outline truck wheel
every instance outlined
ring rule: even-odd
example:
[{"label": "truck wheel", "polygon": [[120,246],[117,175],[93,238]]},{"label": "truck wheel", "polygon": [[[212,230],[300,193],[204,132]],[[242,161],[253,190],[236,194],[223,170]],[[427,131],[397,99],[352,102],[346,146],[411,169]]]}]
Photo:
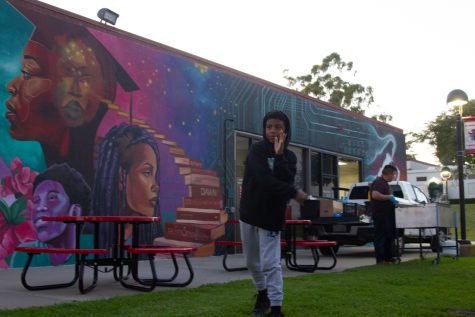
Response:
[{"label": "truck wheel", "polygon": [[336,245],[332,247],[319,247],[319,250],[321,254],[326,255],[331,255],[331,249],[329,248],[333,248],[333,251],[335,255],[336,255],[339,249],[339,245]]}]

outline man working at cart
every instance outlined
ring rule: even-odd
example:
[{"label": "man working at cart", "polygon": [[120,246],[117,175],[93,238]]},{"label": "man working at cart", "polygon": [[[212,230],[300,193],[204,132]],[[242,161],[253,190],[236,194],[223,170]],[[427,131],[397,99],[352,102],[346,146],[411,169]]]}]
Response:
[{"label": "man working at cart", "polygon": [[372,215],[375,233],[374,240],[374,245],[376,261],[377,264],[382,264],[395,263],[396,261],[393,256],[393,242],[395,238],[395,205],[399,202],[394,196],[388,183],[396,179],[397,177],[397,168],[392,165],[385,165],[382,171],[382,175],[375,180],[370,187]]}]

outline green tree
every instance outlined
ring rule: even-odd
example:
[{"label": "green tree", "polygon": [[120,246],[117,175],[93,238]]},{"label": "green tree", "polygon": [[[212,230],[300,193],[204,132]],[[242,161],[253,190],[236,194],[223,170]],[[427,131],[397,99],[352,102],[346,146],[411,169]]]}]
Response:
[{"label": "green tree", "polygon": [[439,183],[431,182],[430,184],[429,182],[428,189],[429,195],[431,199],[431,201],[437,201],[439,198],[443,193],[443,184]]},{"label": "green tree", "polygon": [[[321,64],[314,65],[311,69],[310,74],[294,77],[288,75],[288,70],[284,70],[284,77],[288,83],[288,87],[293,88],[305,94],[312,96],[357,113],[364,114],[374,102],[373,89],[370,85],[366,87],[360,84],[347,81],[341,77],[353,76],[357,73],[353,69],[353,62],[347,62],[343,61],[338,53],[332,53],[322,60]],[[383,122],[391,122],[392,116],[385,113],[372,116],[372,118]]]},{"label": "green tree", "polygon": [[[420,133],[410,133],[416,142],[427,142],[435,148],[435,154],[439,160],[444,165],[453,165],[457,163],[456,158],[457,139],[456,134],[456,128],[458,112],[458,109],[454,108],[446,112],[440,114],[434,120],[427,123],[425,129]],[[463,108],[463,116],[475,116],[475,100],[470,100]],[[465,157],[465,163],[474,164],[475,160],[473,156],[469,155]]]},{"label": "green tree", "polygon": [[413,151],[412,146],[414,144],[419,142],[417,134],[413,133],[414,132],[411,132],[404,134],[405,138],[406,156],[406,160],[416,160],[416,153]]}]

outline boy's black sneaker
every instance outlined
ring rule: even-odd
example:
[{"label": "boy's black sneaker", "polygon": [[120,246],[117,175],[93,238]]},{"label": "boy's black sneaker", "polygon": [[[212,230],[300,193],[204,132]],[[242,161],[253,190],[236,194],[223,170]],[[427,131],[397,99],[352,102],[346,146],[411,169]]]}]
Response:
[{"label": "boy's black sneaker", "polygon": [[386,259],[385,262],[387,262],[389,264],[398,264],[398,259],[396,258],[388,258],[390,259]]},{"label": "boy's black sneaker", "polygon": [[252,312],[253,315],[264,315],[270,308],[270,302],[267,295],[267,291],[260,291],[256,296],[256,302],[254,308]]},{"label": "boy's black sneaker", "polygon": [[284,315],[281,311],[281,306],[271,306],[271,310],[267,315],[267,317],[284,317]]}]

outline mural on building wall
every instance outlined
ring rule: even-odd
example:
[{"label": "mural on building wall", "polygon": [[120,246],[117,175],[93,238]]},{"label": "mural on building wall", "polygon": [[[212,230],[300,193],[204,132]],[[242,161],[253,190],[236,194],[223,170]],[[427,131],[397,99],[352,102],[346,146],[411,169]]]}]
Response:
[{"label": "mural on building wall", "polygon": [[[43,247],[66,248],[72,249],[76,247],[75,240],[76,234],[75,229],[75,225],[71,223],[67,224],[62,222],[44,221],[40,217],[47,216],[80,216],[89,213],[91,202],[91,190],[81,174],[66,163],[61,164],[54,164],[49,167],[42,173],[34,177],[31,199],[31,218],[30,220],[33,225],[35,239],[19,244],[23,247]],[[70,254],[56,254],[41,254],[32,258],[32,266],[70,264],[74,263],[74,257]],[[14,252],[10,260],[10,267],[23,267],[27,260],[27,254],[20,252]],[[88,246],[92,246],[92,238],[84,233],[81,237],[81,245]],[[30,221],[24,221],[25,225]]]},{"label": "mural on building wall", "polygon": [[[146,216],[160,216],[159,202],[158,198],[160,167],[159,160],[160,156],[155,140],[151,134],[139,126],[123,123],[118,126],[113,127],[106,135],[100,147],[98,162],[98,167],[94,183],[93,209],[96,215],[133,216],[141,215]],[[102,223],[99,238],[100,247],[106,248],[113,243],[113,228],[111,223]],[[139,233],[141,244],[153,244],[153,239],[163,235],[158,225],[153,224],[150,230],[144,230]],[[125,233],[125,239],[129,239],[131,235],[131,228],[129,223]]]},{"label": "mural on building wall", "polygon": [[[58,14],[53,15],[47,9],[17,0],[0,0],[0,21],[6,21],[0,36],[2,43],[10,43],[0,51],[0,154],[0,268],[22,266],[24,255],[13,252],[17,245],[25,245],[70,246],[72,230],[68,225],[42,222],[39,217],[54,214],[95,215],[138,215],[161,216],[161,223],[142,233],[141,242],[174,245],[190,245],[198,248],[198,255],[214,254],[214,240],[224,234],[227,215],[223,209],[223,189],[228,193],[228,205],[234,205],[234,162],[230,158],[224,167],[223,150],[232,158],[234,129],[260,134],[262,116],[271,109],[283,110],[288,114],[296,131],[291,141],[362,158],[364,177],[376,176],[383,163],[394,162],[404,171],[404,140],[402,134],[339,111],[280,89],[273,89],[253,79],[238,75],[174,51],[123,36],[118,36]],[[73,261],[68,256],[54,257],[37,258],[35,265],[57,265]],[[112,229],[105,224],[101,229],[100,243],[108,246]],[[92,234],[86,226],[81,234],[81,243],[91,245]],[[59,203],[55,206],[44,204],[48,195]]]},{"label": "mural on building wall", "polygon": [[292,141],[297,143],[310,145],[318,148],[359,158],[363,158],[363,180],[371,180],[380,174],[383,166],[391,163],[398,167],[402,179],[406,179],[405,152],[405,144],[404,135],[395,129],[374,124],[370,119],[363,120],[355,114],[340,111],[337,107],[321,106],[311,100],[297,97],[286,92],[259,86],[247,80],[239,79],[234,81],[227,91],[228,105],[227,112],[232,114],[234,121],[234,126],[246,131],[251,131],[260,135],[260,119],[269,111],[273,109],[282,110],[289,115],[293,127]]}]

